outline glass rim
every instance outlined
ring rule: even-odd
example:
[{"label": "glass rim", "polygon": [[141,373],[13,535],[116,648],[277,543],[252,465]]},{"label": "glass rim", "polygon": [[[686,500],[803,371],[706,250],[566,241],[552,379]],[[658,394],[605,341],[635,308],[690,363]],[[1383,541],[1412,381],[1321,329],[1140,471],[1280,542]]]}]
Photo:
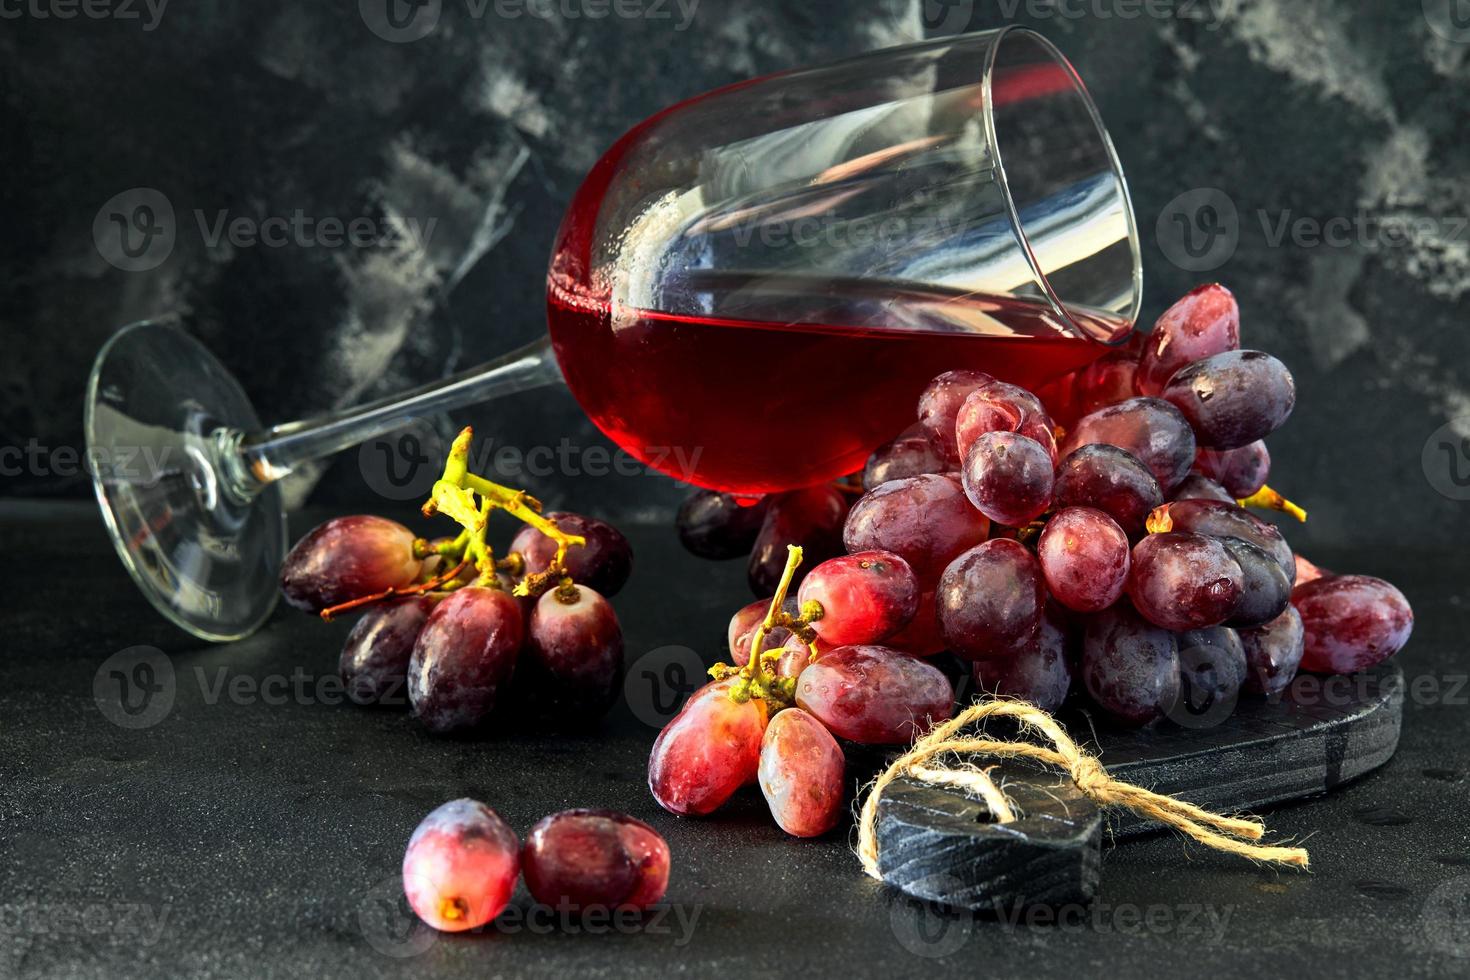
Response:
[{"label": "glass rim", "polygon": [[[1013,234],[1025,257],[1037,283],[1043,291],[1053,311],[1071,331],[1082,337],[1112,346],[1124,343],[1137,329],[1142,303],[1142,260],[1138,229],[1128,184],[1117,152],[1096,105],[1076,69],[1058,47],[1037,31],[1016,24],[978,33],[994,34],[993,41],[988,45],[982,80],[982,114],[986,139],[993,155],[996,180],[1001,190]],[[1065,73],[1088,115],[1107,158],[1124,206],[1132,265],[1131,285],[1132,297],[1127,317],[1129,332],[1114,340],[1103,340],[1086,329],[1072,314],[1042,270],[1021,220],[1006,172],[1004,158],[997,135],[993,99],[993,76],[1001,44],[1016,35],[1023,35],[1040,46]]]}]

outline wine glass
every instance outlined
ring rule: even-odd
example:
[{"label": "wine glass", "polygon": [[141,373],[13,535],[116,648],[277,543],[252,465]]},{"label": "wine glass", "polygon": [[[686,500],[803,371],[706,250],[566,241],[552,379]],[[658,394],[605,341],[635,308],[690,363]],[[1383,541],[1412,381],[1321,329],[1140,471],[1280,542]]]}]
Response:
[{"label": "wine glass", "polygon": [[1035,32],[1011,28],[917,43],[729,86],[673,106],[631,129],[596,164],[573,199],[559,232],[547,277],[549,336],[481,367],[400,395],[311,420],[265,428],[237,381],[174,317],[127,325],[102,348],[90,377],[85,424],[96,493],[119,556],[151,602],[175,623],[203,639],[228,640],[248,635],[271,614],[288,539],[277,481],[302,465],[402,427],[413,419],[563,379],[598,428],[640,460],[697,484],[750,496],[829,480],[859,468],[868,452],[912,421],[916,396],[942,370],[970,366],[1027,386],[1076,369],[1127,337],[1138,314],[1141,286],[1139,240],[1119,160],[1083,84],[1059,50]]}]

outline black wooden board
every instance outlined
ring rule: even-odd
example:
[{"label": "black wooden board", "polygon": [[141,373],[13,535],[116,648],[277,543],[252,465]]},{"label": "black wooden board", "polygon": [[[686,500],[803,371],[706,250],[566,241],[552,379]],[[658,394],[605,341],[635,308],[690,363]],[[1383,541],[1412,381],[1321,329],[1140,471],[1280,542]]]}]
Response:
[{"label": "black wooden board", "polygon": [[[1191,727],[1170,722],[1142,731],[1092,730],[1085,717],[1068,718],[1069,731],[1097,754],[1113,776],[1221,812],[1247,812],[1327,791],[1386,763],[1397,746],[1401,727],[1404,679],[1397,665],[1387,664],[1351,677],[1327,678],[1303,675],[1279,698],[1242,698],[1227,717],[1191,719]],[[912,896],[956,908],[979,910],[1090,901],[1097,889],[1101,842],[1160,829],[1126,810],[1100,810],[1061,773],[1010,762],[991,771],[1022,816],[1010,824],[996,824],[984,803],[959,791],[901,778],[890,784],[878,807],[879,870],[885,882]]]}]

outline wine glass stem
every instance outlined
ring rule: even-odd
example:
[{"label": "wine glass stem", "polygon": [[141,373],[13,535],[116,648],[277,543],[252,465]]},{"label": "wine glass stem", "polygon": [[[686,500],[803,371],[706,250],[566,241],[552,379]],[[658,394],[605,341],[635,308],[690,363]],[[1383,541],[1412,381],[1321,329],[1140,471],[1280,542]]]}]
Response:
[{"label": "wine glass stem", "polygon": [[548,337],[544,337],[489,363],[408,392],[313,419],[289,423],[251,434],[226,429],[216,434],[219,462],[226,487],[235,495],[247,498],[301,466],[406,426],[418,418],[558,382],[562,379]]}]

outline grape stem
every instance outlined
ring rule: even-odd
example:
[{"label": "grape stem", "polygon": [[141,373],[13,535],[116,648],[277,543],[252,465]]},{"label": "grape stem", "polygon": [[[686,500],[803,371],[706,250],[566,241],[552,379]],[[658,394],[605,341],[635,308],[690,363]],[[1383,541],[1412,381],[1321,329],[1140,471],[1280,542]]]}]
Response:
[{"label": "grape stem", "polygon": [[356,598],[321,610],[320,617],[325,621],[329,622],[342,613],[365,606],[379,603],[395,598],[426,594],[436,590],[452,581],[471,564],[466,557],[457,565],[444,574],[420,584],[404,588],[390,588],[382,592]]},{"label": "grape stem", "polygon": [[1305,522],[1307,518],[1307,512],[1298,505],[1283,496],[1277,491],[1266,485],[1262,487],[1249,497],[1238,499],[1238,504],[1243,507],[1255,507],[1283,512],[1295,518],[1300,522]]},{"label": "grape stem", "polygon": [[786,622],[796,622],[781,610],[797,568],[801,564],[803,551],[799,545],[788,545],[788,558],[764,619],[752,636],[749,657],[743,668],[736,670],[725,664],[717,664],[709,673],[718,679],[730,676],[739,678],[731,687],[728,696],[737,703],[742,703],[758,697],[779,707],[789,706],[794,700],[794,678],[777,678],[766,660],[764,645],[766,637],[772,630]]}]

